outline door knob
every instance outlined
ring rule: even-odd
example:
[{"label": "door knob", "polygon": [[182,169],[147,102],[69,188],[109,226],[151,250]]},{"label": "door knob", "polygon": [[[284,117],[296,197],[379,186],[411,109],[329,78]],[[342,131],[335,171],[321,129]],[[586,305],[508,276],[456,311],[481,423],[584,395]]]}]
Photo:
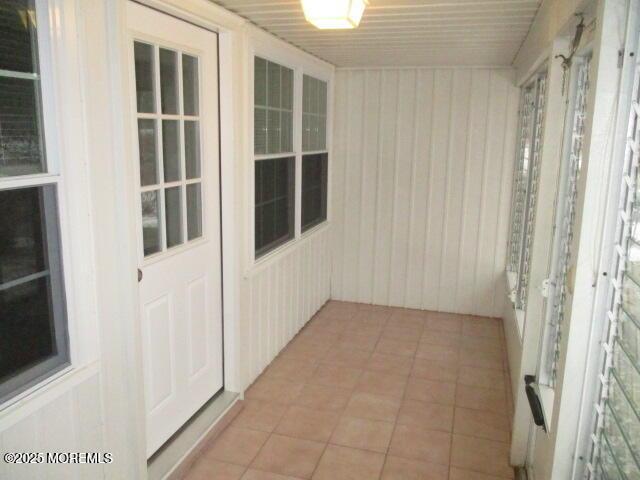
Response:
[{"label": "door knob", "polygon": [[143,273],[141,269],[139,267],[137,270],[137,276],[138,282],[141,282],[143,278]]}]

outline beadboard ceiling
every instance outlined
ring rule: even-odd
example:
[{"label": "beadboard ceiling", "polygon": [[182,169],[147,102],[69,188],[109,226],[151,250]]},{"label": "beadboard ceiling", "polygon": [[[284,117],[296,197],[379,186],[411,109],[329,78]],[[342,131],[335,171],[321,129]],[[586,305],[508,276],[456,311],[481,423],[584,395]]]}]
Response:
[{"label": "beadboard ceiling", "polygon": [[541,0],[370,0],[359,27],[354,30],[318,30],[305,20],[299,0],[214,0],[220,5],[244,17],[273,34],[338,67],[379,66],[471,65],[511,65],[540,5]]}]

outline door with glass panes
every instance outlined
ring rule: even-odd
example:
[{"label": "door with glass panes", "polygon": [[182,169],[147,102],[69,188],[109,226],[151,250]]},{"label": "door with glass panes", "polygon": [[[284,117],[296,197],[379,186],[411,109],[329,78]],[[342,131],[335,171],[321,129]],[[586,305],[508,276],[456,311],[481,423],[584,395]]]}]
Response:
[{"label": "door with glass panes", "polygon": [[130,60],[132,68],[132,107],[135,117],[134,149],[136,162],[136,209],[138,213],[140,309],[147,423],[147,452],[150,456],[207,401],[223,388],[220,209],[217,34],[129,1],[127,11],[130,33]]}]

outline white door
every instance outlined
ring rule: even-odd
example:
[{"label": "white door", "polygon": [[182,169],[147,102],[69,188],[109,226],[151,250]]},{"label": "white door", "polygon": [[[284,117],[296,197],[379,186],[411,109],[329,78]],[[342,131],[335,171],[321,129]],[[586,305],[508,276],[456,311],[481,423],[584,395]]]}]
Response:
[{"label": "white door", "polygon": [[217,37],[214,33],[130,1],[127,8],[132,86],[132,109],[137,120],[134,133],[136,204],[139,222],[139,276],[147,430],[147,455],[151,455],[193,415],[200,407],[223,387],[222,336],[220,206]]}]

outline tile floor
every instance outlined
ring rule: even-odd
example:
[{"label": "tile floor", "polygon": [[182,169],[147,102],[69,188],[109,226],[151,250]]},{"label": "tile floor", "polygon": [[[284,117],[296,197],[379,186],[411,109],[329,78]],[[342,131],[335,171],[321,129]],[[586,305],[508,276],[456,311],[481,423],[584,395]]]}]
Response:
[{"label": "tile floor", "polygon": [[187,480],[375,480],[490,480],[513,479],[513,472],[508,463],[511,411],[503,332],[500,321],[495,319],[337,302],[327,304],[289,344],[247,391],[244,408],[227,429],[205,449],[186,476]]}]

